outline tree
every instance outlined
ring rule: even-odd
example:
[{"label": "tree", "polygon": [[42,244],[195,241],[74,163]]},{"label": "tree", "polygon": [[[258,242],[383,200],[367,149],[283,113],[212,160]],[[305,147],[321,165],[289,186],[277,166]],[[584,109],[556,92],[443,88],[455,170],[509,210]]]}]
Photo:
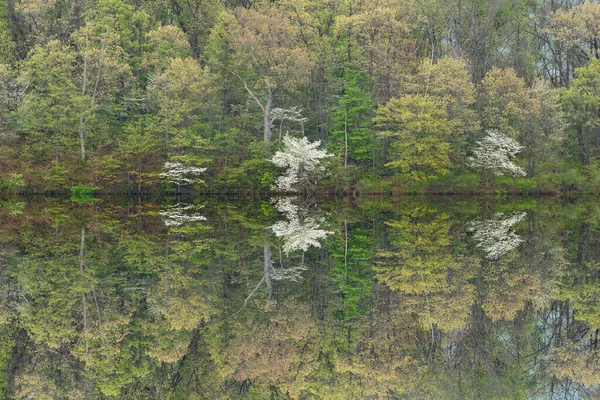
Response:
[{"label": "tree", "polygon": [[477,141],[473,151],[473,155],[470,159],[470,166],[474,168],[481,168],[483,174],[487,171],[491,171],[498,176],[506,175],[513,176],[527,176],[526,172],[520,167],[511,162],[509,157],[513,157],[523,149],[521,145],[513,139],[502,134],[494,130],[487,130],[487,136],[480,141]]},{"label": "tree", "polygon": [[0,64],[9,64],[14,61],[15,57],[15,44],[13,40],[10,28],[8,23],[9,19],[8,0],[0,0]]},{"label": "tree", "polygon": [[118,34],[114,29],[112,22],[103,21],[102,23],[94,22],[89,22],[83,27],[72,35],[72,39],[77,44],[78,54],[82,61],[81,68],[81,78],[77,80],[81,90],[81,102],[79,122],[79,135],[82,160],[86,160],[85,129],[99,107],[98,102],[109,100],[126,85],[130,74],[129,66],[123,62],[126,58],[123,49],[119,46],[120,38]]},{"label": "tree", "polygon": [[515,139],[526,130],[532,115],[537,111],[538,105],[536,101],[531,97],[523,79],[517,76],[515,71],[511,68],[501,69],[494,66],[485,76],[481,82],[481,93],[480,97],[481,109],[481,122],[482,128],[498,130]]},{"label": "tree", "polygon": [[552,145],[562,139],[565,128],[564,117],[560,107],[558,92],[551,89],[543,79],[536,79],[530,88],[526,87],[523,79],[517,76],[512,68],[504,69],[492,68],[481,82],[481,119],[483,128],[497,130],[512,138],[520,141],[524,146],[524,154],[527,160],[527,171],[530,176],[535,175],[535,167],[538,162],[543,161],[552,155]]},{"label": "tree", "polygon": [[372,157],[372,152],[374,135],[370,115],[372,112],[372,102],[370,94],[359,87],[359,72],[347,68],[344,72],[344,87],[339,101],[339,105],[334,114],[334,126],[331,136],[332,147],[336,153],[343,154],[344,163],[344,167],[347,167],[349,157],[353,160],[360,162]]},{"label": "tree", "polygon": [[204,48],[208,40],[208,36],[212,29],[219,14],[222,10],[221,2],[217,0],[184,0],[177,3],[177,21],[182,30],[186,33],[193,52],[194,57],[203,61],[204,52]]},{"label": "tree", "polygon": [[58,161],[61,147],[72,145],[75,136],[76,138],[82,101],[81,95],[73,79],[75,74],[76,56],[74,51],[57,40],[52,40],[45,46],[36,46],[29,57],[24,63],[19,79],[27,89],[24,95],[24,99],[18,110],[18,116],[21,122],[20,127],[33,142],[38,142],[38,146],[53,146],[56,153],[55,161]]},{"label": "tree", "polygon": [[600,31],[597,22],[600,17],[600,4],[590,1],[586,1],[581,4],[574,5],[573,7],[560,9],[551,14],[549,19],[550,31],[553,35],[555,41],[565,46],[567,52],[567,56],[573,65],[571,71],[576,67],[581,66],[593,59],[600,59]]},{"label": "tree", "polygon": [[299,33],[296,27],[289,22],[289,14],[285,9],[275,6],[260,6],[252,10],[240,9],[236,11],[236,24],[230,32],[230,42],[237,55],[237,61],[233,67],[231,72],[241,80],[246,90],[258,105],[263,113],[264,133],[264,143],[271,142],[271,112],[276,92],[281,89],[295,90],[298,86],[306,82],[312,63],[308,52],[299,45]]},{"label": "tree", "polygon": [[278,167],[287,168],[286,172],[277,179],[275,187],[279,190],[284,191],[291,191],[303,187],[317,179],[322,175],[325,170],[324,166],[321,164],[321,160],[332,156],[324,150],[317,150],[321,143],[320,141],[310,143],[306,137],[299,139],[291,137],[286,135],[283,140],[284,148],[276,153],[270,161]]},{"label": "tree", "polygon": [[278,108],[273,108],[271,111],[271,116],[272,126],[275,121],[279,121],[279,142],[282,138],[283,125],[285,121],[294,122],[301,124],[301,132],[304,136],[304,125],[309,119],[302,116],[302,110],[299,110],[297,106],[294,106],[288,109]]},{"label": "tree", "polygon": [[176,58],[183,59],[189,58],[192,54],[192,50],[185,34],[182,30],[175,26],[167,25],[156,29],[148,33],[148,50],[145,54],[142,66],[147,69],[151,74],[164,72],[169,66],[171,60]]},{"label": "tree", "polygon": [[580,162],[585,166],[590,165],[600,154],[600,143],[599,139],[600,125],[600,60],[592,60],[585,66],[575,70],[575,77],[572,82],[572,86],[563,92],[562,102],[566,112],[567,119],[575,130],[578,146]]},{"label": "tree", "polygon": [[447,173],[451,164],[449,158],[450,145],[446,140],[452,132],[451,125],[448,120],[446,110],[440,102],[427,96],[419,95],[407,95],[392,99],[387,103],[377,109],[377,114],[374,120],[380,137],[396,139],[392,142],[393,154],[397,159],[386,164],[387,167],[400,168],[402,172],[407,173],[415,180],[424,181]]},{"label": "tree", "polygon": [[470,61],[471,75],[471,80],[476,83],[480,82],[489,68],[493,65],[493,59],[496,51],[503,42],[498,34],[509,20],[506,15],[507,8],[510,2],[506,0],[465,0],[450,8],[452,23],[451,27],[452,31],[451,36],[455,43],[453,52],[462,55]]},{"label": "tree", "polygon": [[20,95],[20,91],[16,80],[14,71],[10,69],[8,65],[4,64],[0,64],[0,126],[3,130],[8,128],[8,124],[17,106]]},{"label": "tree", "polygon": [[202,129],[201,123],[205,121],[211,109],[213,91],[211,74],[208,68],[202,68],[197,61],[191,58],[173,58],[164,72],[156,74],[147,88],[149,102],[157,112],[156,119],[158,126],[164,135],[167,148],[174,151],[174,155],[184,155],[187,150],[193,147]]},{"label": "tree", "polygon": [[375,104],[385,103],[398,94],[404,74],[413,68],[416,62],[416,58],[413,49],[415,44],[411,37],[417,18],[413,1],[397,0],[375,0],[377,1],[360,2],[360,6],[349,1],[351,5],[348,10],[350,15],[340,17],[337,21],[338,32],[347,34],[352,42],[356,43],[362,52],[353,55],[349,47],[348,61],[351,62],[350,58],[355,57],[360,66],[361,70],[367,72],[370,80],[370,88]]},{"label": "tree", "polygon": [[178,190],[182,184],[190,184],[200,182],[204,182],[197,177],[208,169],[191,166],[178,162],[167,162],[163,167],[163,172],[159,173],[159,177],[170,182],[177,184]]},{"label": "tree", "polygon": [[466,60],[447,57],[443,57],[432,63],[428,60],[422,60],[416,75],[412,76],[403,91],[407,94],[419,94],[429,97],[445,107],[448,119],[452,126],[452,134],[451,141],[452,145],[451,154],[454,161],[463,160],[465,156],[467,145],[472,143],[473,134],[478,131],[480,124],[479,118],[475,110],[476,96],[475,86],[471,81]]}]

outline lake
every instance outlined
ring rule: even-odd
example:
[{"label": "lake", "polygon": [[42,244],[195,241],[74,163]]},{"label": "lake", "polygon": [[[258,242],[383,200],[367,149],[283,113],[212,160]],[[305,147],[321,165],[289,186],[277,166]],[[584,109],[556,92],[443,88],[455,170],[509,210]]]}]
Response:
[{"label": "lake", "polygon": [[497,399],[599,398],[600,358],[598,347],[600,320],[600,207],[596,199],[467,197],[415,198],[339,198],[191,199],[104,198],[81,204],[60,197],[0,200],[0,392],[7,398],[64,399],[104,398],[137,399]]}]

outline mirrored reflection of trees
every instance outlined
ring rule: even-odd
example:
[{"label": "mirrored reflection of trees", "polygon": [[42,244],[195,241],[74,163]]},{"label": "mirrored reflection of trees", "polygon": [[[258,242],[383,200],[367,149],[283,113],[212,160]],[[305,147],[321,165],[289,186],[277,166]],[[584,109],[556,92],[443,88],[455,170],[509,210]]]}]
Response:
[{"label": "mirrored reflection of trees", "polygon": [[[151,398],[235,398],[315,399],[383,398],[596,398],[600,382],[599,349],[600,210],[592,203],[543,201],[500,204],[463,201],[429,202],[409,199],[393,203],[364,200],[352,205],[342,200],[305,205],[297,200],[283,204],[257,200],[245,205],[213,202],[176,212],[204,217],[184,224],[165,224],[165,207],[138,200],[118,206],[108,201],[82,205],[56,200],[23,203],[20,214],[0,207],[0,377],[0,391],[6,398],[103,398],[128,399]],[[491,258],[482,243],[513,243],[516,235],[520,244]]]},{"label": "mirrored reflection of trees", "polygon": [[523,239],[518,235],[510,230],[512,226],[524,219],[526,216],[526,212],[516,212],[509,215],[505,215],[501,213],[496,214],[493,219],[482,221],[474,221],[470,223],[470,229],[473,233],[473,239],[477,242],[476,246],[482,249],[485,253],[487,258],[491,260],[497,260],[513,250],[523,242]]}]

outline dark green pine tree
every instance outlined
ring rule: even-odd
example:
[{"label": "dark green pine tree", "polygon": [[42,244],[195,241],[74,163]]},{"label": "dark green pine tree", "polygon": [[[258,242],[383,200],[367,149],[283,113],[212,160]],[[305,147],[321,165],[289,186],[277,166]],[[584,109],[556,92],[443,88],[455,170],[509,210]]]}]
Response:
[{"label": "dark green pine tree", "polygon": [[361,89],[360,84],[360,72],[350,69],[345,69],[343,74],[344,84],[342,95],[339,101],[339,106],[333,114],[334,128],[331,134],[330,150],[343,157],[345,167],[352,161],[361,164],[366,164],[368,160],[372,159],[372,153],[374,137],[374,132],[372,128],[371,114],[373,108],[371,96],[368,92]]},{"label": "dark green pine tree", "polygon": [[0,0],[0,64],[12,64],[14,60],[14,55],[15,45],[12,36],[8,21],[9,21],[9,15],[7,1],[5,0]]}]

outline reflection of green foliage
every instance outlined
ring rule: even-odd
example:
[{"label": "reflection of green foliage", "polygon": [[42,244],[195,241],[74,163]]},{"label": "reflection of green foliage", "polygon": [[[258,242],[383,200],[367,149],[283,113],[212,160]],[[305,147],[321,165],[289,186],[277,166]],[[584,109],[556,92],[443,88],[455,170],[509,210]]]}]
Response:
[{"label": "reflection of green foliage", "polygon": [[0,323],[0,398],[6,398],[10,377],[9,371],[13,350],[16,344],[16,327],[14,324],[4,323]]},{"label": "reflection of green foliage", "polygon": [[[145,202],[120,206],[103,202],[96,207],[75,207],[66,200],[32,201],[20,218],[6,216],[0,255],[0,340],[0,387],[11,379],[19,379],[54,398],[76,398],[73,386],[84,396],[122,399],[159,398],[261,399],[286,395],[292,398],[526,398],[550,380],[529,353],[551,351],[555,338],[547,339],[556,327],[539,325],[551,307],[570,311],[552,316],[547,325],[562,317],[561,340],[579,339],[586,328],[599,326],[596,253],[600,207],[539,199],[514,202],[513,207],[531,210],[531,218],[519,230],[527,244],[510,256],[491,263],[469,253],[466,221],[503,210],[507,212],[511,205],[465,199],[426,201],[414,198],[393,202],[376,199],[356,205],[340,201],[318,205],[328,212],[337,233],[328,237],[323,247],[287,257],[272,244],[274,268],[307,267],[296,282],[273,280],[274,298],[269,302],[264,282],[241,313],[232,317],[263,276],[263,247],[274,242],[266,227],[273,223],[274,209],[268,201],[237,204],[207,201],[203,213],[209,221],[172,228],[166,227],[158,211],[165,207]],[[548,359],[550,369],[561,365],[559,359]],[[560,300],[555,283],[562,279]],[[580,253],[582,264],[571,263]]]},{"label": "reflection of green foliage", "polygon": [[22,214],[24,212],[25,202],[21,201],[16,201],[12,199],[11,199],[4,201],[5,200],[0,200],[0,208],[7,210],[9,214],[14,215],[14,216]]},{"label": "reflection of green foliage", "polygon": [[593,261],[585,264],[581,270],[572,272],[563,282],[560,298],[570,301],[575,312],[575,319],[583,322],[592,329],[600,329],[600,263]]},{"label": "reflection of green foliage", "polygon": [[335,242],[331,248],[332,275],[337,284],[342,297],[343,307],[339,312],[340,319],[347,320],[351,320],[358,317],[367,310],[364,302],[370,295],[373,282],[371,273],[373,253],[371,238],[368,231],[360,228],[356,228],[348,232],[348,242],[346,247],[345,231],[341,231],[335,238]]},{"label": "reflection of green foliage", "polygon": [[59,204],[44,208],[43,212],[50,214],[52,218],[53,225],[56,227],[65,222],[69,217],[66,212],[66,206]]},{"label": "reflection of green foliage", "polygon": [[378,252],[380,260],[374,269],[378,280],[387,285],[393,290],[399,290],[406,293],[422,293],[432,291],[444,282],[447,269],[452,267],[456,264],[449,252],[450,239],[449,232],[451,224],[447,215],[425,208],[415,208],[409,216],[404,216],[399,220],[387,222],[388,226],[392,228],[394,233],[391,239],[391,249]]},{"label": "reflection of green foliage", "polygon": [[71,190],[72,194],[71,199],[73,201],[81,204],[89,202],[94,200],[94,193],[96,188],[82,184],[72,187]]}]

